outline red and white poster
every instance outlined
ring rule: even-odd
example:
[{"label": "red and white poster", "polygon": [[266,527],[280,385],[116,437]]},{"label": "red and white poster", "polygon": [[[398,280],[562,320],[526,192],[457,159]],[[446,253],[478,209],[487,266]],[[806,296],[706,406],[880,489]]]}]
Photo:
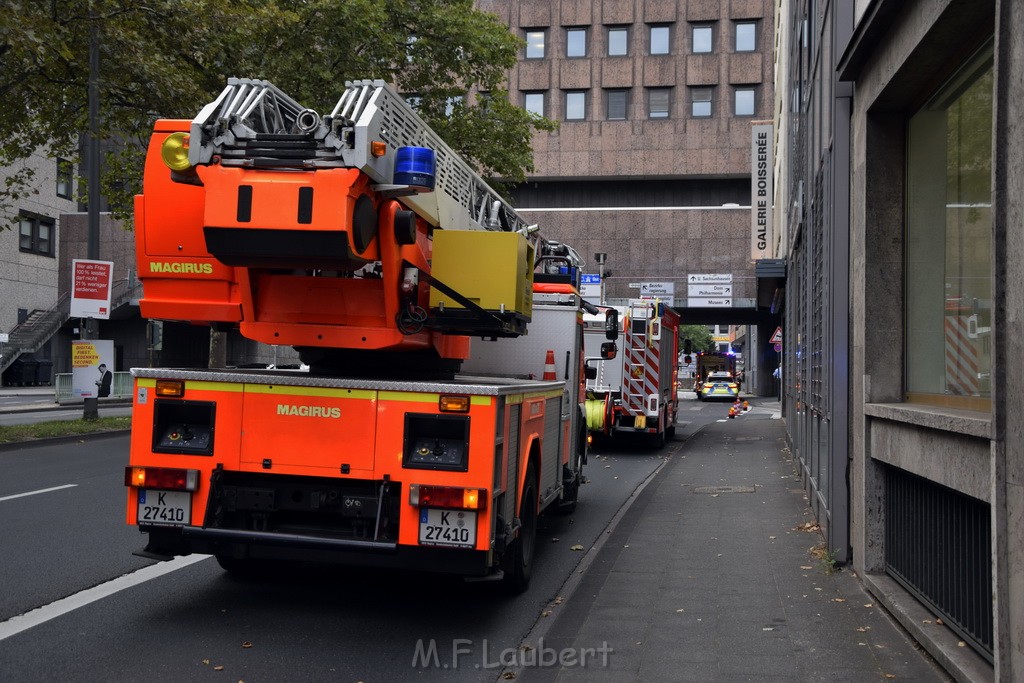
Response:
[{"label": "red and white poster", "polygon": [[110,314],[113,262],[75,259],[72,268],[72,296],[70,306],[70,317],[108,319]]}]

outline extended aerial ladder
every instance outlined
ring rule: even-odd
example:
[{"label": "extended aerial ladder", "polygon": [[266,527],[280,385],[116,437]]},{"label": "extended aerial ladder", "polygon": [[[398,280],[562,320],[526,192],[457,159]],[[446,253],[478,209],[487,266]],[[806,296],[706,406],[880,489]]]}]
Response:
[{"label": "extended aerial ladder", "polygon": [[[244,336],[266,343],[293,345],[316,370],[371,368],[375,376],[384,367],[403,375],[451,374],[468,355],[468,336],[499,337],[523,335],[530,317],[532,273],[539,260],[554,268],[582,266],[582,259],[569,247],[543,239],[382,80],[352,81],[328,116],[307,109],[267,81],[231,78],[222,93],[191,121],[159,121],[151,145],[161,145],[161,154],[150,154],[145,176],[146,194],[159,202],[162,191],[175,193],[181,209],[175,216],[146,212],[146,197],[139,196],[136,209],[146,234],[138,265],[146,294],[141,303],[143,316],[237,325]],[[174,220],[174,226],[149,225]]]}]

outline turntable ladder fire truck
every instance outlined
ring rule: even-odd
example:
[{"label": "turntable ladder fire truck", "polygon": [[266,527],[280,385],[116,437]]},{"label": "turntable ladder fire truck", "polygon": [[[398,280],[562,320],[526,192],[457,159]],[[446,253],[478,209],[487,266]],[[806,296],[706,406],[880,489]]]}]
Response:
[{"label": "turntable ladder fire truck", "polygon": [[160,559],[193,553],[212,553],[229,572],[263,571],[282,561],[319,561],[443,572],[484,579],[505,578],[512,589],[524,590],[531,575],[537,516],[547,510],[575,508],[586,454],[582,308],[577,279],[582,260],[569,246],[543,239],[422,121],[398,94],[381,81],[352,81],[328,116],[303,107],[265,80],[230,79],[226,89],[193,120],[158,120],[149,145],[142,194],[136,198],[137,260],[144,289],[143,316],[237,329],[248,339],[296,347],[310,372],[234,370],[136,369],[130,459],[125,475],[128,522],[149,535],[143,555]]},{"label": "turntable ladder fire truck", "polygon": [[627,306],[615,307],[622,325],[622,351],[616,359],[602,360],[597,353],[597,342],[603,338],[605,325],[603,315],[585,315],[585,342],[589,364],[596,367],[595,377],[586,379],[587,397],[585,407],[590,435],[611,436],[626,434],[647,434],[658,448],[663,447],[667,438],[674,435],[678,409],[676,360],[678,353],[678,330],[680,317],[669,307],[655,300],[635,300]]}]

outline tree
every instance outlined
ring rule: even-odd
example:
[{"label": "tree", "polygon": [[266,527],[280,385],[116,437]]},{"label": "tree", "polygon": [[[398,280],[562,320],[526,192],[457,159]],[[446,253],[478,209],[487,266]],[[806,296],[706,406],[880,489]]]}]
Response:
[{"label": "tree", "polygon": [[682,348],[682,340],[687,339],[691,341],[693,353],[712,351],[716,347],[711,334],[705,325],[682,325],[679,329],[680,348]]},{"label": "tree", "polygon": [[[142,157],[155,118],[191,118],[219,93],[229,75],[268,79],[305,106],[329,112],[343,90],[345,79],[381,78],[420,98],[421,114],[456,151],[464,155],[483,175],[520,183],[532,168],[531,137],[534,130],[552,130],[555,124],[511,104],[503,85],[522,43],[494,16],[474,9],[472,0],[207,0],[151,0],[143,4],[127,0],[8,0],[0,21],[0,166],[10,167],[42,148],[48,155],[77,160],[79,138],[87,129],[88,44],[92,25],[99,27],[101,51],[101,137],[108,142],[101,185],[116,217],[130,217],[131,197],[140,190]],[[9,214],[14,199],[32,192],[30,168],[13,171],[6,187],[0,187],[0,214]],[[465,99],[466,93],[486,93],[487,97]],[[464,97],[460,103],[446,111],[455,97]]]}]

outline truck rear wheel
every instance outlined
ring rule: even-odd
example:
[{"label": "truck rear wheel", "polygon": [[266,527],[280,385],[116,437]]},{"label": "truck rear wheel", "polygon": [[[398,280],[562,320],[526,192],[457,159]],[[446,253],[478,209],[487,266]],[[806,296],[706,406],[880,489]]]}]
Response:
[{"label": "truck rear wheel", "polygon": [[536,541],[537,512],[538,498],[534,465],[530,463],[527,470],[519,516],[520,526],[518,538],[513,542],[511,550],[506,556],[505,567],[505,584],[508,591],[515,594],[522,593],[528,588],[531,577]]}]

